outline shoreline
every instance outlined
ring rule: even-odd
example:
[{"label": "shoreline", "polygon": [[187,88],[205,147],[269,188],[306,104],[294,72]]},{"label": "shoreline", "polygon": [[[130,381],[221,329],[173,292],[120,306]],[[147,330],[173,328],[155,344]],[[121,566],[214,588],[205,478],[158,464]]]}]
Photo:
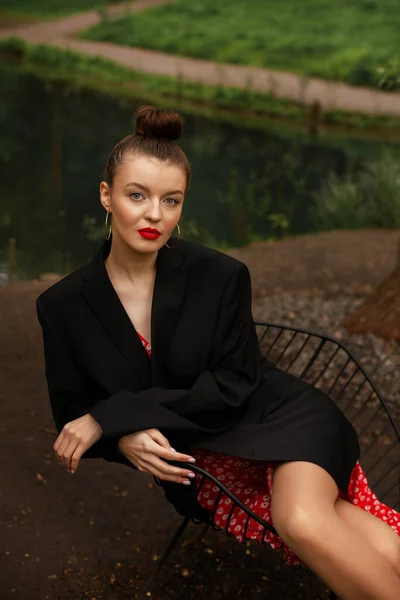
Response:
[{"label": "shoreline", "polygon": [[[172,110],[183,111],[189,114],[260,130],[276,130],[280,132],[294,133],[327,140],[347,138],[394,143],[400,142],[400,118],[388,115],[367,115],[342,111],[326,111],[321,113],[317,121],[313,119],[309,107],[268,95],[259,94],[254,105],[243,106],[246,91],[235,88],[222,88],[175,80],[171,77],[143,74],[119,66],[107,60],[49,46],[45,44],[27,44],[17,37],[5,41],[0,39],[0,56],[3,68],[51,82],[62,82],[76,92],[86,90],[110,96],[120,102],[139,99]],[[62,63],[56,66],[50,64],[50,55],[57,51]],[[200,99],[201,90],[209,99]],[[67,63],[76,62],[73,68]],[[42,56],[47,51],[47,57]],[[84,65],[82,59],[88,62]]]}]

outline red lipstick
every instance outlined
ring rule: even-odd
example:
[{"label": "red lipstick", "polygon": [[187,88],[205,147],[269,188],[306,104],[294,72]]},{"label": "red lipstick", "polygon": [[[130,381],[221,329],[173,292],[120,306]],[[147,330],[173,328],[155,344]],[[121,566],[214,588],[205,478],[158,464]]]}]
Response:
[{"label": "red lipstick", "polygon": [[146,239],[153,240],[157,239],[161,234],[157,229],[153,228],[144,228],[140,230],[138,230],[138,232],[142,237]]}]

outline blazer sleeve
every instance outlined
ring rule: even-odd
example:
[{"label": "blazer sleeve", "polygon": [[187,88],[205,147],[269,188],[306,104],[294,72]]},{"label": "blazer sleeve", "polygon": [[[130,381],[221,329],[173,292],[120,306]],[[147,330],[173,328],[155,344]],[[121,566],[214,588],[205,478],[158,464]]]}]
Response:
[{"label": "blazer sleeve", "polygon": [[221,298],[207,369],[200,373],[191,389],[174,389],[152,388],[136,393],[124,390],[108,398],[102,399],[91,408],[89,412],[100,424],[106,437],[110,437],[148,428],[155,427],[167,432],[179,434],[192,441],[197,434],[199,438],[228,430],[245,412],[249,400],[259,385],[260,369],[260,357],[259,346],[251,310],[251,283],[249,271],[244,264],[240,263],[230,276]]},{"label": "blazer sleeve", "polygon": [[[88,414],[88,410],[82,408],[85,404],[84,385],[81,377],[75,365],[71,355],[55,328],[38,297],[36,304],[38,320],[42,328],[46,376],[52,412],[57,431],[60,433],[65,424],[82,416]],[[121,462],[129,466],[134,467],[119,451],[117,446],[119,437],[106,439],[103,437],[83,454],[81,458],[103,458],[109,461]]]}]

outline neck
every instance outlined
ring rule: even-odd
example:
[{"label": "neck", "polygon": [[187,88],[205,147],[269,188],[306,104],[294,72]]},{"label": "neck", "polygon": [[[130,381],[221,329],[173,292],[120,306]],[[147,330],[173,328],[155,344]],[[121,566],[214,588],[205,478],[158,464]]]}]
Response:
[{"label": "neck", "polygon": [[112,245],[108,256],[105,261],[108,270],[114,274],[123,277],[132,282],[145,279],[154,275],[158,253],[158,251],[149,253],[139,253],[134,250],[119,238],[113,236]]}]

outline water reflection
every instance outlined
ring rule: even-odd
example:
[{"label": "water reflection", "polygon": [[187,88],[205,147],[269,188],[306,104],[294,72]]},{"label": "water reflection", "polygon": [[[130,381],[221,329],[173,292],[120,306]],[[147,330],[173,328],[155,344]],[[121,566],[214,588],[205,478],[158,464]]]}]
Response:
[{"label": "water reflection", "polygon": [[[133,129],[133,113],[142,101],[119,103],[115,99],[90,92],[73,93],[62,83],[45,83],[31,76],[0,69],[2,97],[0,108],[0,167],[1,185],[0,208],[0,264],[5,265],[9,238],[16,238],[17,276],[21,278],[34,277],[46,271],[67,272],[86,262],[98,247],[105,213],[99,202],[98,188],[108,153],[116,142]],[[269,219],[271,214],[284,215],[288,222],[290,233],[301,233],[316,230],[313,218],[313,195],[331,170],[341,174],[359,168],[365,159],[380,155],[380,143],[346,141],[339,143],[298,134],[279,133],[275,131],[258,131],[185,114],[185,128],[182,145],[192,163],[193,177],[184,208],[184,237],[210,245],[243,245],[255,236],[266,237],[279,231],[279,221]]]}]

